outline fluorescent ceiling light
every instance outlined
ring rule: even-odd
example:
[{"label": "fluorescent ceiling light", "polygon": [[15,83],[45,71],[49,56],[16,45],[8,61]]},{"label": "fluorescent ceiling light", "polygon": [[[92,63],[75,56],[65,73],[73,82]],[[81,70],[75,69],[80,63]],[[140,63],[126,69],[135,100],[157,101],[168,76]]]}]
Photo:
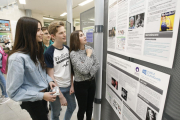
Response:
[{"label": "fluorescent ceiling light", "polygon": [[53,20],[55,19],[43,17],[43,19],[52,20]]},{"label": "fluorescent ceiling light", "polygon": [[87,0],[83,2],[77,5],[82,6],[93,1],[94,0]]},{"label": "fluorescent ceiling light", "polygon": [[96,20],[93,19],[88,19],[94,21]]},{"label": "fluorescent ceiling light", "polygon": [[65,16],[67,13],[65,11],[64,13],[59,16]]},{"label": "fluorescent ceiling light", "polygon": [[26,0],[19,0],[20,4],[26,4]]}]

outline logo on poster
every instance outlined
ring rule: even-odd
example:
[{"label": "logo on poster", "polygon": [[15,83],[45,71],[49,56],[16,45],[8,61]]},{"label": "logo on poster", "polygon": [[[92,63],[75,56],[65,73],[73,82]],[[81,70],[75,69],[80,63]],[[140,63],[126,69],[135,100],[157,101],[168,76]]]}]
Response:
[{"label": "logo on poster", "polygon": [[146,70],[143,69],[142,74],[143,72],[146,76]]},{"label": "logo on poster", "polygon": [[137,67],[135,69],[135,75],[139,76],[139,73],[140,69],[141,68]]},{"label": "logo on poster", "polygon": [[155,73],[150,71],[144,70],[143,68],[142,73],[145,74],[147,76],[159,81],[161,81],[161,79],[156,77]]}]

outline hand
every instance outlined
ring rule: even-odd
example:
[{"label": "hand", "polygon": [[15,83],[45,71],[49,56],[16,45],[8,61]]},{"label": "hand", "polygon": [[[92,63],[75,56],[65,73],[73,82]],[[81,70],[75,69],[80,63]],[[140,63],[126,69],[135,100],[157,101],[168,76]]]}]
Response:
[{"label": "hand", "polygon": [[54,89],[52,88],[56,86],[57,85],[53,82],[49,82],[49,84],[52,91]]},{"label": "hand", "polygon": [[43,99],[47,101],[54,102],[56,100],[56,96],[52,95],[53,94],[56,92],[45,92],[43,98]]},{"label": "hand", "polygon": [[92,54],[92,49],[86,49],[87,56],[90,57]]},{"label": "hand", "polygon": [[71,86],[70,91],[70,95],[74,93],[74,86]]},{"label": "hand", "polygon": [[67,102],[65,97],[63,96],[61,96],[60,99],[61,106],[67,106]]}]

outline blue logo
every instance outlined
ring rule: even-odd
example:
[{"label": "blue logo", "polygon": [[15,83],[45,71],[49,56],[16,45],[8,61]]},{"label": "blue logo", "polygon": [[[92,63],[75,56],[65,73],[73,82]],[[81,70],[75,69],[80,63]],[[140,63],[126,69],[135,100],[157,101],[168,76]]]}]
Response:
[{"label": "blue logo", "polygon": [[147,71],[143,69],[142,74],[143,72],[146,76],[146,73]]}]

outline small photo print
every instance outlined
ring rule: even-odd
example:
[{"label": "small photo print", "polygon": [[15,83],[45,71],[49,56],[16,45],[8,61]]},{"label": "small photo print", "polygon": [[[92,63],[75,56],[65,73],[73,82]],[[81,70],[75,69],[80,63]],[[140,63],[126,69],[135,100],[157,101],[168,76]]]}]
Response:
[{"label": "small photo print", "polygon": [[129,29],[135,29],[135,16],[131,16],[133,17],[129,17]]},{"label": "small photo print", "polygon": [[109,37],[115,37],[116,33],[116,28],[114,27],[113,26],[111,30],[109,30]]},{"label": "small photo print", "polygon": [[140,28],[144,27],[144,13],[142,13],[137,15],[136,14],[135,27],[136,28]]},{"label": "small photo print", "polygon": [[156,114],[153,110],[148,107],[147,110],[146,116],[146,120],[156,120]]},{"label": "small photo print", "polygon": [[111,85],[115,88],[116,88],[117,91],[118,89],[118,81],[117,81],[113,78],[111,78]]},{"label": "small photo print", "polygon": [[121,96],[126,102],[127,100],[127,92],[128,94],[127,90],[125,90],[122,86]]},{"label": "small photo print", "polygon": [[171,12],[162,13],[161,16],[160,28],[160,32],[169,31],[173,31],[174,20],[175,16],[175,11],[169,11]]},{"label": "small photo print", "polygon": [[118,30],[118,35],[124,35],[124,30]]}]

